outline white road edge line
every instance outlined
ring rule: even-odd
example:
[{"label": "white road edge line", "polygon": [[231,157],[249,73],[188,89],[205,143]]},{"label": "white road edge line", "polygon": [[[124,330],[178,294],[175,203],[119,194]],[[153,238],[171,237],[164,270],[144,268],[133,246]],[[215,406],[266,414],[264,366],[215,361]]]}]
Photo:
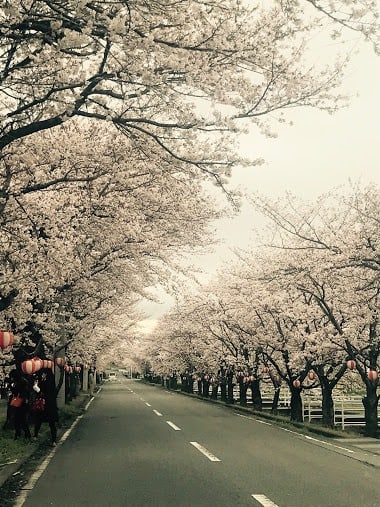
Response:
[{"label": "white road edge line", "polygon": [[162,414],[156,410],[153,410],[154,413],[158,416],[162,416]]},{"label": "white road edge line", "polygon": [[251,420],[252,420],[261,424],[272,426],[273,426],[272,423],[269,423],[253,417],[247,416],[240,414],[236,414],[237,416]]},{"label": "white road edge line", "polygon": [[191,446],[192,445],[203,454],[211,461],[218,462],[222,461],[221,460],[215,456],[203,446],[196,442],[190,442]]},{"label": "white road edge line", "polygon": [[166,421],[166,423],[176,431],[180,431],[181,429],[172,422],[170,421]]},{"label": "white road edge line", "polygon": [[146,402],[146,404],[145,402],[146,406],[151,407],[151,405],[150,404]]},{"label": "white road edge line", "polygon": [[260,494],[252,494],[252,497],[258,502],[265,507],[278,507],[277,504],[273,503],[269,498],[264,495]]},{"label": "white road edge line", "polygon": [[[14,507],[22,507],[27,499],[28,492],[32,490],[39,479],[47,467],[55,453],[58,447],[67,439],[71,432],[78,423],[82,418],[84,414],[78,416],[71,426],[62,436],[59,441],[57,445],[46,457],[38,468],[32,475],[29,480],[27,484],[22,487],[21,494],[17,498]],[[86,411],[91,403],[94,399],[93,396],[83,409]]]},{"label": "white road edge line", "polygon": [[[289,429],[278,426],[281,430],[291,433],[300,437],[302,437],[308,440],[314,441],[318,443],[333,447],[347,452],[352,454],[356,454],[356,452],[352,450],[323,440],[317,439],[313,437],[296,432]],[[252,420],[253,420],[262,424],[273,426],[273,424],[262,421],[258,419],[240,414],[236,414],[237,416]]]}]

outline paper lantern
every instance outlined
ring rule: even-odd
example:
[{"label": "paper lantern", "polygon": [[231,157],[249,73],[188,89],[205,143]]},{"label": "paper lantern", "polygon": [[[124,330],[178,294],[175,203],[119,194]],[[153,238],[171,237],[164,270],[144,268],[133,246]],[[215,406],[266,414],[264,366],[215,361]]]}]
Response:
[{"label": "paper lantern", "polygon": [[21,368],[24,373],[30,375],[36,372],[42,368],[43,366],[43,360],[37,357],[34,357],[34,358],[26,360],[21,363]]},{"label": "paper lantern", "polygon": [[266,374],[269,372],[269,368],[266,366],[264,366],[263,369],[263,373]]},{"label": "paper lantern", "polygon": [[54,365],[53,361],[48,359],[44,359],[43,362],[43,368],[50,369],[52,369]]},{"label": "paper lantern", "polygon": [[300,389],[301,383],[299,379],[295,379],[293,382],[293,386],[298,389],[299,387]]},{"label": "paper lantern", "polygon": [[251,382],[255,381],[255,378],[252,374],[249,378],[250,383]]},{"label": "paper lantern", "polygon": [[75,369],[75,371],[79,373],[81,371],[81,367],[80,366],[76,366]]},{"label": "paper lantern", "polygon": [[12,345],[14,341],[14,337],[13,333],[6,331],[0,331],[0,348],[3,350],[9,346],[11,346]]},{"label": "paper lantern", "polygon": [[356,368],[356,362],[353,360],[348,360],[346,364],[348,369],[352,370]]},{"label": "paper lantern", "polygon": [[314,380],[316,377],[316,375],[314,371],[312,370],[308,372],[308,377],[310,380]]},{"label": "paper lantern", "polygon": [[55,360],[56,365],[60,367],[63,367],[65,363],[65,358],[61,357],[57,357]]},{"label": "paper lantern", "polygon": [[373,382],[377,380],[378,376],[378,372],[375,370],[368,370],[367,375],[368,379]]}]

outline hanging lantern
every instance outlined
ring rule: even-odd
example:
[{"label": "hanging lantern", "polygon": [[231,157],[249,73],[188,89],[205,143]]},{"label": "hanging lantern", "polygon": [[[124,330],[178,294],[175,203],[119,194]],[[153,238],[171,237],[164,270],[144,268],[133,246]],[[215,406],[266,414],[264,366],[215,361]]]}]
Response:
[{"label": "hanging lantern", "polygon": [[60,367],[63,367],[65,363],[65,359],[62,357],[57,357],[55,360],[56,365]]},{"label": "hanging lantern", "polygon": [[348,360],[346,364],[348,369],[352,370],[356,368],[356,362],[353,360]]},{"label": "hanging lantern", "polygon": [[36,357],[31,359],[26,360],[21,363],[21,368],[24,373],[30,375],[36,372],[42,368],[43,366],[43,362],[40,358]]},{"label": "hanging lantern", "polygon": [[280,384],[281,382],[281,377],[279,375],[275,375],[273,378],[273,379],[276,384]]},{"label": "hanging lantern", "polygon": [[70,371],[70,366],[66,364],[64,366],[64,370],[69,373]]},{"label": "hanging lantern", "polygon": [[300,380],[299,379],[295,379],[293,382],[293,386],[298,389],[300,388],[301,384]]},{"label": "hanging lantern", "polygon": [[43,368],[48,369],[52,369],[54,365],[53,361],[48,359],[44,359],[43,362]]},{"label": "hanging lantern", "polygon": [[377,380],[378,376],[378,372],[375,370],[370,369],[369,371],[368,369],[367,375],[368,379],[373,382]]},{"label": "hanging lantern", "polygon": [[0,348],[3,350],[9,346],[11,346],[12,345],[14,341],[14,337],[13,333],[6,331],[0,331]]},{"label": "hanging lantern", "polygon": [[316,373],[312,370],[308,372],[308,376],[309,380],[314,380],[316,377]]},{"label": "hanging lantern", "polygon": [[80,366],[76,366],[75,371],[79,373],[81,371],[81,367]]},{"label": "hanging lantern", "polygon": [[250,383],[251,382],[255,381],[255,378],[252,374],[249,378]]},{"label": "hanging lantern", "polygon": [[269,368],[266,366],[264,366],[263,369],[263,373],[266,374],[269,372]]}]

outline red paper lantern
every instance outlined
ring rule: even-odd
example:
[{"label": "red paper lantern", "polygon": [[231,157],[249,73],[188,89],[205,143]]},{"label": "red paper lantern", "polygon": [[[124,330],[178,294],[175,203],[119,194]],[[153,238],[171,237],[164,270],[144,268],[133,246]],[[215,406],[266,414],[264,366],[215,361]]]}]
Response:
[{"label": "red paper lantern", "polygon": [[367,375],[369,380],[373,382],[377,380],[378,376],[378,372],[375,370],[368,370]]},{"label": "red paper lantern", "polygon": [[356,368],[356,362],[353,360],[348,360],[346,364],[348,369],[352,370]]},{"label": "red paper lantern", "polygon": [[26,374],[32,374],[36,372],[42,368],[43,366],[43,360],[37,357],[34,357],[34,358],[26,360],[21,363],[21,367],[22,371]]},{"label": "red paper lantern", "polygon": [[11,346],[12,345],[14,341],[14,337],[13,333],[6,331],[0,331],[0,348],[3,350],[9,346]]},{"label": "red paper lantern", "polygon": [[49,369],[53,369],[54,364],[52,360],[46,359],[44,359],[43,362],[43,368]]},{"label": "red paper lantern", "polygon": [[65,363],[65,358],[61,357],[57,357],[55,360],[56,365],[60,367],[63,367]]},{"label": "red paper lantern", "polygon": [[249,378],[249,381],[252,382],[256,379],[255,378],[252,374]]},{"label": "red paper lantern", "polygon": [[299,387],[300,389],[301,383],[299,379],[295,379],[293,382],[293,386],[298,389]]},{"label": "red paper lantern", "polygon": [[316,377],[316,375],[314,371],[312,370],[308,372],[308,377],[310,380],[314,380]]},{"label": "red paper lantern", "polygon": [[263,373],[266,374],[269,372],[269,368],[266,366],[264,366],[263,369]]},{"label": "red paper lantern", "polygon": [[79,373],[81,371],[81,367],[80,366],[76,366],[75,370],[77,370],[75,371]]}]

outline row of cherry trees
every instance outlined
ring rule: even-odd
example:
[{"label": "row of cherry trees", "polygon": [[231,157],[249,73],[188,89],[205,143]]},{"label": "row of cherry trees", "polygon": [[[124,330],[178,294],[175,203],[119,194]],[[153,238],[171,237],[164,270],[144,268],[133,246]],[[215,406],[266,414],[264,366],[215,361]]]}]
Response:
[{"label": "row of cherry trees", "polygon": [[[119,341],[127,336],[138,317],[133,304],[146,294],[147,288],[166,279],[178,268],[178,252],[211,243],[207,227],[220,213],[202,191],[204,180],[223,188],[233,166],[245,163],[236,155],[233,143],[250,122],[265,136],[276,121],[284,121],[283,110],[297,106],[308,106],[333,111],[342,103],[338,88],[346,61],[344,57],[325,66],[315,64],[306,43],[323,29],[334,37],[352,29],[378,48],[378,15],[373,1],[356,2],[342,10],[339,1],[272,2],[265,8],[236,0],[97,1],[67,0],[5,0],[0,7],[0,326],[17,333],[20,355],[51,354],[64,346],[73,359],[91,362],[95,356],[106,358],[106,351],[120,351]],[[4,362],[13,360],[5,351]],[[249,161],[253,167],[260,159]]]},{"label": "row of cherry trees", "polygon": [[366,393],[363,398],[367,434],[374,436],[378,430],[378,380],[380,348],[379,322],[380,274],[380,187],[373,185],[368,188],[356,188],[347,193],[339,192],[324,196],[312,205],[303,203],[291,196],[273,204],[256,195],[252,202],[270,220],[266,244],[240,257],[235,266],[227,268],[213,281],[196,293],[188,291],[175,309],[163,318],[158,327],[159,345],[148,357],[154,371],[162,373],[172,370],[227,378],[227,371],[233,372],[239,382],[252,386],[258,396],[261,379],[270,379],[276,389],[284,382],[291,392],[291,419],[302,420],[302,390],[318,387],[322,390],[323,422],[333,426],[333,390],[348,370],[354,368],[360,377]]}]

